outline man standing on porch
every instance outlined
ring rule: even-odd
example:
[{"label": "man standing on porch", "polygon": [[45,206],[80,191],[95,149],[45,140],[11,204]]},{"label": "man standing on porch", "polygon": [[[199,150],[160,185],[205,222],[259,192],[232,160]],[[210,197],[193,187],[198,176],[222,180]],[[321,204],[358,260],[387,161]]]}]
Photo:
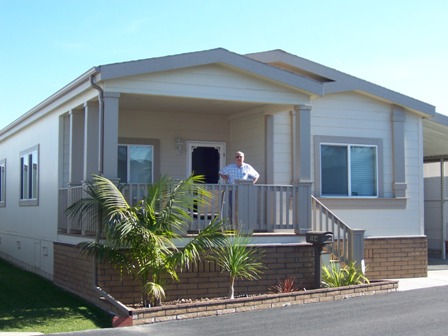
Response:
[{"label": "man standing on porch", "polygon": [[252,180],[255,184],[259,177],[259,174],[251,165],[244,162],[244,152],[238,151],[235,155],[235,163],[230,164],[225,167],[219,171],[219,176],[229,184],[234,184],[238,180]]}]

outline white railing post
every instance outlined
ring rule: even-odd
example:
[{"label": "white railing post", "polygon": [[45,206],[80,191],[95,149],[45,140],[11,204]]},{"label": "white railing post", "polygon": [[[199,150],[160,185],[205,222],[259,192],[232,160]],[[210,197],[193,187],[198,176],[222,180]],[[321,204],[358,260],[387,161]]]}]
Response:
[{"label": "white railing post", "polygon": [[257,212],[256,213],[257,206],[255,189],[253,186],[253,182],[248,180],[242,180],[237,182],[237,198],[236,217],[238,222],[235,223],[239,231],[244,232],[251,231],[250,225],[256,220]]},{"label": "white railing post", "polygon": [[348,257],[349,261],[352,261],[356,262],[357,267],[362,267],[364,258],[364,236],[365,230],[359,229],[351,229],[349,232],[349,236]]},{"label": "white railing post", "polygon": [[298,199],[297,216],[298,224],[297,222],[295,231],[300,234],[304,234],[312,229],[312,219],[311,212],[312,208],[311,199],[311,192],[312,182],[300,182],[298,185],[299,190],[298,191],[299,195]]}]

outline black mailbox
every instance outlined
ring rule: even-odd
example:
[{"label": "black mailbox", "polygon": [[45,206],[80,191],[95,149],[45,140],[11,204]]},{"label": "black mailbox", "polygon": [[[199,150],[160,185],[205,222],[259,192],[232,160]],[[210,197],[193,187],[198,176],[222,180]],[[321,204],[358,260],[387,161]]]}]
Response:
[{"label": "black mailbox", "polygon": [[323,245],[332,243],[333,239],[333,233],[331,232],[311,231],[310,231],[306,233],[306,242],[318,245]]},{"label": "black mailbox", "polygon": [[321,254],[323,250],[324,245],[329,244],[333,242],[333,232],[317,231],[310,231],[306,233],[306,243],[312,243],[314,248],[314,254],[315,258],[314,265],[315,266],[314,273],[314,288],[320,288],[321,284]]}]

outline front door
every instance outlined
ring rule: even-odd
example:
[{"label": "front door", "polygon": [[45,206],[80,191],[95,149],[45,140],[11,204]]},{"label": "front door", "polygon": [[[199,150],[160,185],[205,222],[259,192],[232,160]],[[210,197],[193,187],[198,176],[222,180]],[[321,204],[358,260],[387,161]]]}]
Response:
[{"label": "front door", "polygon": [[219,170],[224,166],[225,150],[225,144],[223,143],[190,141],[192,142],[187,142],[188,158],[188,170],[187,174],[201,175],[205,175],[205,183],[210,184],[215,184],[219,182]]}]

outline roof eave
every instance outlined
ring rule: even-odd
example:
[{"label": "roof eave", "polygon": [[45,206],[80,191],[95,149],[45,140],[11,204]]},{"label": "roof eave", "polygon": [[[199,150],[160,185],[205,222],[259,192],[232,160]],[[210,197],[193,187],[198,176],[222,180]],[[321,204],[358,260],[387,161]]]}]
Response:
[{"label": "roof eave", "polygon": [[323,65],[288,53],[282,50],[273,50],[271,51],[263,52],[246,55],[248,57],[267,63],[282,62],[291,66],[311,72],[323,77],[331,79],[333,81],[324,83],[324,95],[327,94],[341,92],[348,92],[352,91],[364,93],[368,95],[376,97],[384,101],[399,105],[407,109],[424,117],[432,117],[436,114],[435,106],[383,87]]},{"label": "roof eave", "polygon": [[0,137],[2,136],[34,115],[42,110],[74,89],[81,85],[87,81],[89,81],[91,76],[99,73],[99,69],[97,67],[93,67],[50,96],[27,112],[0,130]]},{"label": "roof eave", "polygon": [[142,74],[147,74],[184,68],[212,64],[223,64],[248,73],[281,83],[312,95],[323,95],[323,89],[322,83],[296,74],[291,73],[241,55],[234,53],[222,48],[162,57],[128,62],[110,64],[101,66],[101,80],[107,80]]}]

